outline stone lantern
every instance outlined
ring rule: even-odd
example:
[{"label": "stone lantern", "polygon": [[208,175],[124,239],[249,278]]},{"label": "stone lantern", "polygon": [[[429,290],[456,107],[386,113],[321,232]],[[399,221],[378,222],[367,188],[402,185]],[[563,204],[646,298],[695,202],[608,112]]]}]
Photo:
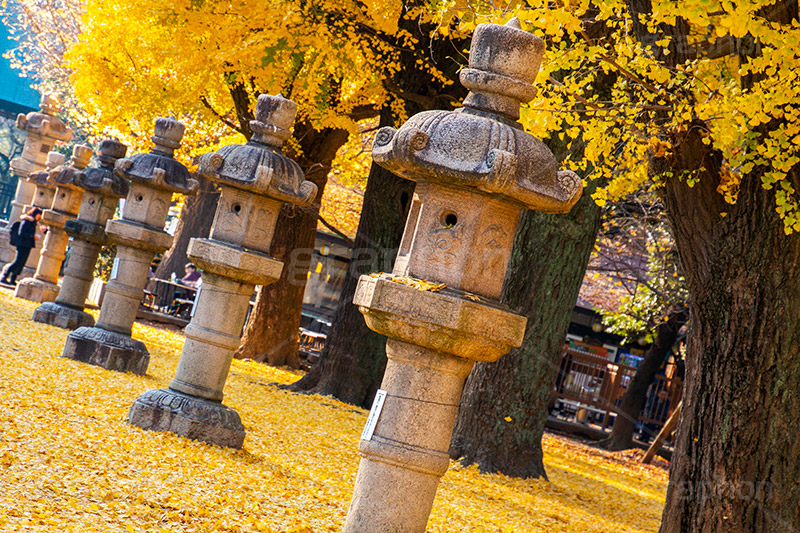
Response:
[{"label": "stone lantern", "polygon": [[[25,182],[26,186],[31,187],[31,196],[28,203],[22,206],[19,212],[24,213],[34,207],[38,207],[43,210],[48,209],[52,204],[55,188],[48,180],[50,171],[64,164],[66,160],[65,155],[59,152],[52,151],[47,154],[46,165],[45,169],[33,172],[25,178],[20,178],[19,182]],[[41,246],[32,248],[27,260],[24,272],[25,276],[32,276],[37,267],[40,255]],[[42,240],[43,236],[40,223],[36,225],[36,232],[37,240]],[[8,222],[15,221],[11,214]]]},{"label": "stone lantern", "polygon": [[179,148],[185,125],[171,118],[160,118],[156,120],[153,140],[155,147],[148,153],[135,155],[116,161],[115,174],[131,181],[121,218],[107,221],[106,232],[110,240],[117,243],[117,253],[96,326],[78,328],[68,336],[62,356],[114,370],[144,374],[149,363],[149,353],[143,342],[131,338],[132,327],[143,296],[151,261],[156,253],[163,253],[171,246],[172,236],[163,230],[173,193],[190,194],[196,190],[197,181],[191,178],[186,167],[173,158],[174,150]]},{"label": "stone lantern", "polygon": [[479,24],[474,32],[468,67],[460,72],[461,83],[470,90],[462,108],[452,112],[430,111],[414,115],[400,129],[383,128],[377,132],[372,151],[375,163],[418,183],[393,272],[361,277],[354,298],[370,329],[387,336],[387,367],[360,442],[361,462],[344,532],[387,531],[424,532],[438,484],[449,463],[449,443],[465,380],[476,361],[494,361],[522,342],[526,320],[498,302],[521,209],[528,208],[553,213],[569,211],[581,194],[581,180],[572,172],[558,172],[554,156],[542,142],[525,132],[518,122],[520,104],[534,98],[533,82],[544,52],[544,41],[520,29],[516,18],[506,26]]},{"label": "stone lantern", "polygon": [[41,187],[37,182],[45,177],[53,192],[52,203],[42,213],[42,224],[49,228],[45,238],[36,271],[33,277],[24,279],[19,282],[15,290],[15,296],[37,302],[46,302],[53,301],[59,292],[58,277],[61,266],[65,258],[69,237],[63,229],[66,221],[77,216],[84,191],[74,182],[90,161],[93,150],[86,145],[76,145],[73,149],[73,154],[69,164],[57,167],[49,172],[41,172],[33,175],[37,183],[37,196]]},{"label": "stone lantern", "polygon": [[19,114],[16,121],[16,127],[21,130],[27,132],[22,154],[11,161],[10,166],[13,173],[20,178],[18,184],[9,219],[12,223],[21,216],[23,207],[32,203],[35,185],[27,181],[28,177],[34,173],[45,169],[48,153],[54,148],[55,144],[68,142],[72,137],[73,131],[66,126],[64,122],[55,115],[59,110],[54,99],[49,94],[43,94],[41,100],[41,111],[28,113],[27,115]]},{"label": "stone lantern", "polygon": [[228,447],[241,448],[246,433],[237,412],[221,403],[225,383],[234,353],[238,346],[250,298],[256,285],[266,285],[279,279],[283,264],[269,256],[269,250],[282,202],[309,205],[317,194],[317,186],[304,179],[304,174],[294,161],[281,154],[282,144],[289,138],[297,107],[295,103],[280,96],[261,95],[258,99],[254,119],[250,124],[254,135],[246,145],[231,145],[200,158],[200,172],[220,185],[221,195],[209,239],[191,239],[188,250],[189,258],[203,270],[202,286],[197,296],[194,316],[185,329],[186,339],[176,374],[168,389],[157,389],[146,392],[135,401],[129,412],[129,423],[145,429],[171,432],[186,437]]},{"label": "stone lantern", "polygon": [[68,220],[63,228],[73,239],[60,290],[54,302],[45,302],[34,311],[33,320],[68,329],[94,325],[94,318],[83,310],[94,276],[94,268],[101,249],[108,241],[105,231],[106,222],[113,217],[120,198],[125,197],[129,190],[128,180],[114,174],[114,166],[117,159],[124,157],[127,151],[127,146],[115,140],[105,140],[100,143],[97,158],[99,162],[99,168],[89,168],[77,174],[75,182],[85,191],[77,219]]}]

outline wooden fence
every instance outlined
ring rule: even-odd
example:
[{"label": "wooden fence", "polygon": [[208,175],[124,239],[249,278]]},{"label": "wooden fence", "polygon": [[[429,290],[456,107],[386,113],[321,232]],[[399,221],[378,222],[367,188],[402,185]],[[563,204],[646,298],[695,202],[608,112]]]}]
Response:
[{"label": "wooden fence", "polygon": [[[596,415],[602,415],[602,426],[604,430],[609,425],[612,413],[616,413],[620,401],[636,371],[634,367],[622,364],[614,363],[594,355],[566,348],[563,352],[553,391],[554,396],[560,403],[570,405],[577,411],[583,409]],[[680,380],[657,375],[650,389],[645,407],[639,419],[642,423],[658,426],[662,426],[680,400],[681,391]]]}]

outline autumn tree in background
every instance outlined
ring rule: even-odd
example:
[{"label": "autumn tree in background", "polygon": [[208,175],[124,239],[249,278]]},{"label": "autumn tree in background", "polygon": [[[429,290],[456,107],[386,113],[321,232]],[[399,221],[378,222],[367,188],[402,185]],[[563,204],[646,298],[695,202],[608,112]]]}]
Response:
[{"label": "autumn tree in background", "polygon": [[[352,259],[329,335],[319,361],[305,377],[290,386],[290,390],[331,395],[345,402],[368,407],[381,381],[386,364],[385,337],[370,330],[352,300],[360,274],[391,270],[404,228],[414,189],[414,183],[398,177],[380,166],[372,164],[369,175]],[[427,109],[450,109],[466,95],[466,91],[455,80],[464,57],[459,54],[468,44],[464,36],[445,37],[438,33],[430,12],[410,2],[399,17],[397,34],[383,36],[399,49],[398,63],[389,61],[377,66],[383,68],[384,84],[390,92],[391,105],[385,105],[380,114],[379,126],[397,126],[407,117]],[[399,106],[402,111],[399,115],[392,110]]]},{"label": "autumn tree in background", "polygon": [[610,437],[597,443],[613,452],[634,447],[633,436],[637,421],[645,407],[649,388],[671,351],[679,359],[675,345],[681,338],[679,334],[688,319],[688,294],[685,280],[681,272],[678,255],[663,205],[654,193],[639,191],[609,205],[596,250],[588,269],[589,275],[609,277],[621,286],[623,295],[617,309],[611,310],[600,309],[606,331],[620,335],[630,342],[642,340],[650,344],[616,408],[616,414]]},{"label": "autumn tree in background", "polygon": [[[259,92],[279,92],[299,103],[298,117],[288,151],[322,192],[335,155],[350,133],[358,131],[357,121],[377,115],[388,94],[371,65],[388,65],[391,45],[381,40],[384,34],[393,35],[400,3],[366,7],[359,3],[287,3],[277,6],[258,2],[182,4],[119,1],[110,3],[90,1],[86,3],[82,34],[66,54],[74,94],[86,119],[105,134],[113,134],[137,145],[147,145],[147,131],[154,117],[172,112],[188,123],[184,154],[194,155],[249,138],[253,104]],[[311,211],[285,205],[277,226],[272,254],[287,264],[280,281],[260,291],[256,308],[245,335],[240,354],[276,364],[296,363],[296,334],[299,323],[307,262],[298,261],[294,250],[312,251],[320,199]]]},{"label": "autumn tree in background", "polygon": [[[552,32],[554,24],[567,37],[542,70],[545,78],[552,68],[568,68],[573,74],[548,86],[530,107],[539,111],[535,122],[542,131],[580,132],[586,148],[576,170],[589,168],[612,181],[592,195],[599,204],[618,199],[652,180],[665,205],[691,296],[684,404],[661,531],[792,531],[800,528],[800,443],[791,429],[795,413],[800,412],[800,358],[796,355],[800,332],[796,311],[800,306],[800,271],[794,265],[800,254],[800,221],[797,192],[800,142],[799,23],[797,2],[722,2],[633,0],[628,2],[576,2],[562,8],[532,2],[515,10],[528,28],[540,34]],[[608,97],[591,94],[599,74],[612,72],[618,75]],[[588,107],[584,113],[567,113],[581,104]],[[587,30],[600,27],[598,37]]]}]

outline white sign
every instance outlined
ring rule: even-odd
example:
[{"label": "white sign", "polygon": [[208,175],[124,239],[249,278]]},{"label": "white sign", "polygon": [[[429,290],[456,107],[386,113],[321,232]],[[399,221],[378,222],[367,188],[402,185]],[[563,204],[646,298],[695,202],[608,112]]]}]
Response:
[{"label": "white sign", "polygon": [[112,280],[116,279],[118,273],[119,267],[119,258],[117,257],[116,256],[113,262],[111,274],[109,279]]},{"label": "white sign", "polygon": [[381,413],[384,402],[387,395],[387,391],[378,389],[370,412],[365,426],[360,439],[368,441],[371,439]]},{"label": "white sign", "polygon": [[202,287],[203,286],[199,287],[196,293],[194,301],[191,308],[190,317],[194,317],[197,306],[202,288]]}]

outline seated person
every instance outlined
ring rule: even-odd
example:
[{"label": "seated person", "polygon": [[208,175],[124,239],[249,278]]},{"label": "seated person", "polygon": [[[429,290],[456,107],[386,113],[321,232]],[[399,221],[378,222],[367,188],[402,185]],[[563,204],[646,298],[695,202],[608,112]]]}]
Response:
[{"label": "seated person", "polygon": [[186,275],[178,281],[180,284],[195,288],[199,287],[201,283],[201,275],[194,264],[190,262],[185,265],[185,271]]}]

